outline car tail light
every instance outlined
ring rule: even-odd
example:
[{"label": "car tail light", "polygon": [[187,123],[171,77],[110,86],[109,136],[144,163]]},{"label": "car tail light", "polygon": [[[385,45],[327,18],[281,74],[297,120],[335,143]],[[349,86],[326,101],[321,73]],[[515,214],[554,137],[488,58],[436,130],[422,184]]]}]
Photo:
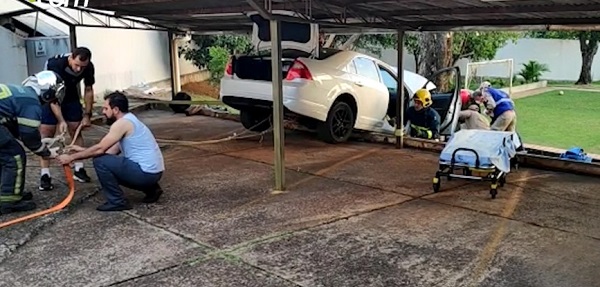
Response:
[{"label": "car tail light", "polygon": [[225,75],[229,75],[229,76],[233,75],[232,58],[233,57],[230,57],[226,65],[225,70]]},{"label": "car tail light", "polygon": [[312,80],[312,76],[309,70],[304,63],[300,62],[301,61],[296,60],[289,69],[286,78],[286,80],[293,80],[298,78],[303,79]]}]

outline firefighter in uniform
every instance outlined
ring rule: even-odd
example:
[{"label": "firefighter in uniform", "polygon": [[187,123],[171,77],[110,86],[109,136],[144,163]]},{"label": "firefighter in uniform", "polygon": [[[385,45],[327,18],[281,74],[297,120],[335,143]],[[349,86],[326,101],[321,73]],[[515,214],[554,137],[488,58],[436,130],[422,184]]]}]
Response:
[{"label": "firefighter in uniform", "polygon": [[410,131],[409,136],[426,139],[439,139],[440,119],[439,113],[431,107],[432,103],[432,98],[430,92],[425,89],[419,89],[413,97],[414,105],[408,108],[406,113],[405,124]]},{"label": "firefighter in uniform", "polygon": [[26,79],[21,86],[0,84],[0,214],[32,210],[36,208],[36,204],[32,200],[32,194],[24,191],[26,163],[26,156],[25,151],[18,140],[35,154],[44,158],[53,158],[57,156],[57,148],[51,150],[42,142],[39,130],[41,115],[42,105],[61,99],[64,92],[64,86],[60,77],[51,71],[42,71]]}]

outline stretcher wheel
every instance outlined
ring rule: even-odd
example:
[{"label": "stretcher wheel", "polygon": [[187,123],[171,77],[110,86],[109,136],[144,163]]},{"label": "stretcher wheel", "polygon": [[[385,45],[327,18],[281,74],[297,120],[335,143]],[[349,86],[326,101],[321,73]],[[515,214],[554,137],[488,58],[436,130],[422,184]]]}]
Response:
[{"label": "stretcher wheel", "polygon": [[435,193],[439,192],[441,184],[440,182],[440,178],[438,177],[434,177],[433,180],[433,189],[434,193]]},{"label": "stretcher wheel", "polygon": [[497,195],[497,189],[490,189],[490,194],[492,199],[495,199]]}]

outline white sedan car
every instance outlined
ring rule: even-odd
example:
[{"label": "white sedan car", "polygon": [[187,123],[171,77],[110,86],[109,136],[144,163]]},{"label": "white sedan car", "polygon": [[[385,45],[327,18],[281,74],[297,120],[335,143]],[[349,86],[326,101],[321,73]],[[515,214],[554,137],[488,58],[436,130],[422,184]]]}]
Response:
[{"label": "white sedan car", "polygon": [[[325,49],[315,53],[315,39],[295,33],[287,36],[290,40],[282,42],[283,54],[283,94],[284,116],[288,119],[292,118],[302,125],[316,130],[321,139],[330,143],[345,142],[355,130],[374,132],[393,133],[395,129],[395,123],[392,119],[396,116],[397,86],[397,69],[375,58],[354,51]],[[255,32],[252,38],[260,52],[255,55],[232,56],[227,66],[220,87],[220,101],[240,111],[241,122],[245,128],[255,131],[263,131],[271,127],[272,108],[273,104],[270,44],[267,38],[268,33],[258,33],[262,27],[260,16],[255,16]],[[426,87],[433,92],[434,107],[442,117],[442,131],[449,132],[453,117],[448,115],[455,114],[458,93],[435,94],[436,86],[420,75],[404,70],[405,97],[409,100],[417,90]],[[409,106],[407,99],[405,108]],[[318,34],[312,30],[312,35]]]}]

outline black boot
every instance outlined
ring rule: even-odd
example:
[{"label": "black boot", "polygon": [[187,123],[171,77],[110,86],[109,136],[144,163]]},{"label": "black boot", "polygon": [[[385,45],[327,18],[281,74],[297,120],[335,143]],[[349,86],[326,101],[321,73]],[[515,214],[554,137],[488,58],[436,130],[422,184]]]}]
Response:
[{"label": "black boot", "polygon": [[162,188],[157,184],[150,190],[145,191],[143,192],[147,195],[143,198],[142,202],[147,203],[154,203],[158,201],[163,192]]},{"label": "black boot", "polygon": [[22,193],[22,200],[27,201],[29,201],[33,199],[33,194],[30,192],[26,192]]},{"label": "black boot", "polygon": [[6,214],[16,212],[28,211],[36,209],[36,205],[33,201],[19,200],[21,201],[9,202],[4,202],[0,203],[0,214]]},{"label": "black boot", "polygon": [[113,205],[107,202],[105,202],[105,203],[97,207],[96,210],[105,212],[112,211],[121,211],[128,210],[132,209],[132,206],[127,202],[126,202],[121,205]]}]

